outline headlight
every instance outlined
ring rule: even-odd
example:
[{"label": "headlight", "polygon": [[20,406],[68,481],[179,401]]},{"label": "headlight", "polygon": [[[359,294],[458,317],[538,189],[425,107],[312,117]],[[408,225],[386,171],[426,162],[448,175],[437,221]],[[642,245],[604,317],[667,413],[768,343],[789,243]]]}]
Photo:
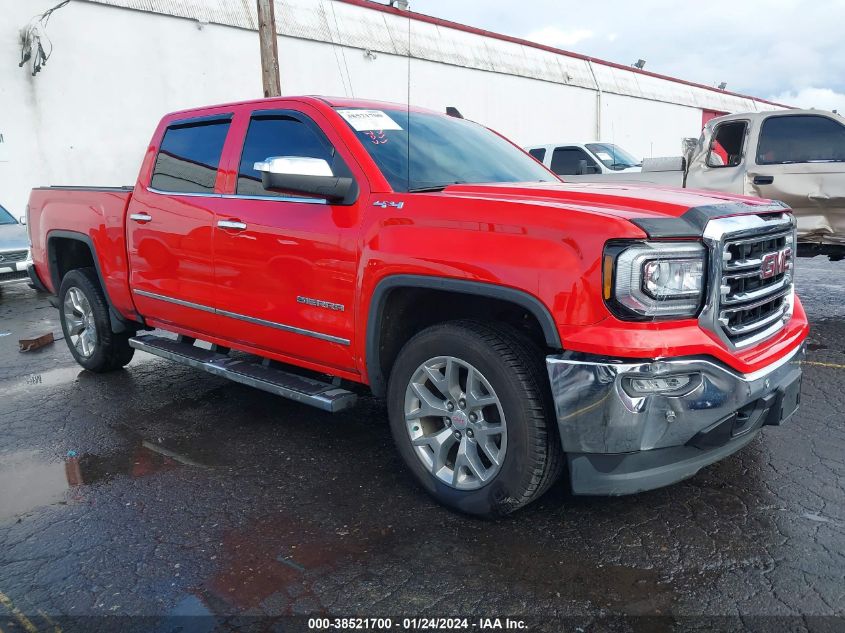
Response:
[{"label": "headlight", "polygon": [[613,310],[622,318],[639,319],[658,317],[694,317],[700,309],[705,287],[705,248],[697,243],[642,242],[628,245],[609,245],[605,252],[604,267],[604,289],[605,299]]}]

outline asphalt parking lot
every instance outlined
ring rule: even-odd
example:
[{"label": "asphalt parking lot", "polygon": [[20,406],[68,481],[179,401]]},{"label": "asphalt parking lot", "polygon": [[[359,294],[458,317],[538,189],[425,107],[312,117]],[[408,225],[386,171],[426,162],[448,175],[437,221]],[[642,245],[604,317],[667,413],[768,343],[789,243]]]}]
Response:
[{"label": "asphalt parking lot", "polygon": [[[561,486],[525,511],[500,522],[483,522],[454,514],[436,505],[411,482],[393,448],[383,406],[367,398],[354,412],[333,416],[139,353],[126,370],[99,377],[79,369],[62,341],[27,355],[17,352],[17,339],[59,329],[57,312],[25,285],[0,292],[0,631],[95,630],[119,623],[124,630],[208,630],[237,616],[331,615],[524,616],[544,630],[615,628],[622,630],[690,630],[697,616],[728,616],[719,626],[765,630],[843,630],[845,622],[845,265],[817,258],[798,262],[798,287],[813,325],[800,413],[787,427],[769,428],[744,451],[671,488],[626,498],[574,498]],[[673,620],[615,622],[619,616],[673,616]],[[177,628],[173,623],[184,615],[217,617]]]}]

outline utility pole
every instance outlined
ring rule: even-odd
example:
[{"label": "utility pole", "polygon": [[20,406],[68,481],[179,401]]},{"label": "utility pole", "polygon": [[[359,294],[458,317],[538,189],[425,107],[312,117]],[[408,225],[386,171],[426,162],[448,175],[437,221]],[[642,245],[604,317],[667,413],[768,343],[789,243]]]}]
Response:
[{"label": "utility pole", "polygon": [[263,89],[264,98],[281,96],[280,76],[276,25],[274,9],[274,0],[257,0],[257,11],[258,17]]}]

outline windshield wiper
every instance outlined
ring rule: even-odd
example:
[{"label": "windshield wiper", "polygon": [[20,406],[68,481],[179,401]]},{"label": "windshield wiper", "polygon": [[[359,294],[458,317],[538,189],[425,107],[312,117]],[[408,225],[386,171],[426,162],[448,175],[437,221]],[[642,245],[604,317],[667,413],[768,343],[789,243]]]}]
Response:
[{"label": "windshield wiper", "polygon": [[447,187],[452,185],[463,184],[468,184],[461,181],[454,181],[454,182],[437,185],[422,187],[413,188],[408,190],[409,193],[414,193],[435,192],[442,191]]},{"label": "windshield wiper", "polygon": [[409,189],[408,192],[413,193],[436,192],[444,190],[448,185],[443,185],[423,187],[413,188]]}]

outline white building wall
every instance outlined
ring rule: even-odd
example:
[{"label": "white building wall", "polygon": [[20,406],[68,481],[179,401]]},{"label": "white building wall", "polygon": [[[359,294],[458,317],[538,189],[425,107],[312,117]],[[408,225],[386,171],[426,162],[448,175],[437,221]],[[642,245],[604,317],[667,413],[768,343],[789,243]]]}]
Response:
[{"label": "white building wall", "polygon": [[[221,0],[76,0],[54,13],[47,29],[56,51],[37,78],[18,66],[20,30],[37,14],[53,6],[57,0],[0,0],[0,135],[0,202],[16,215],[23,214],[30,188],[48,184],[132,185],[144,151],[159,117],[167,111],[261,96],[258,44],[253,1]],[[597,87],[601,87],[601,140],[615,141],[640,156],[678,154],[681,137],[699,135],[702,107],[730,112],[771,107],[753,100],[706,90],[516,43],[503,41],[331,0],[276,0],[281,32],[279,44],[284,94],[326,94],[412,103],[442,111],[449,105],[458,107],[465,116],[498,130],[524,146],[551,142],[595,140],[598,110]],[[407,62],[409,37],[413,59]]]},{"label": "white building wall", "polygon": [[[685,137],[698,137],[702,126],[702,110],[698,108],[613,94],[604,93],[602,97],[602,140],[614,143],[626,149],[639,158],[648,157],[677,156],[682,153],[681,140]],[[590,139],[585,137],[582,142]]]}]

